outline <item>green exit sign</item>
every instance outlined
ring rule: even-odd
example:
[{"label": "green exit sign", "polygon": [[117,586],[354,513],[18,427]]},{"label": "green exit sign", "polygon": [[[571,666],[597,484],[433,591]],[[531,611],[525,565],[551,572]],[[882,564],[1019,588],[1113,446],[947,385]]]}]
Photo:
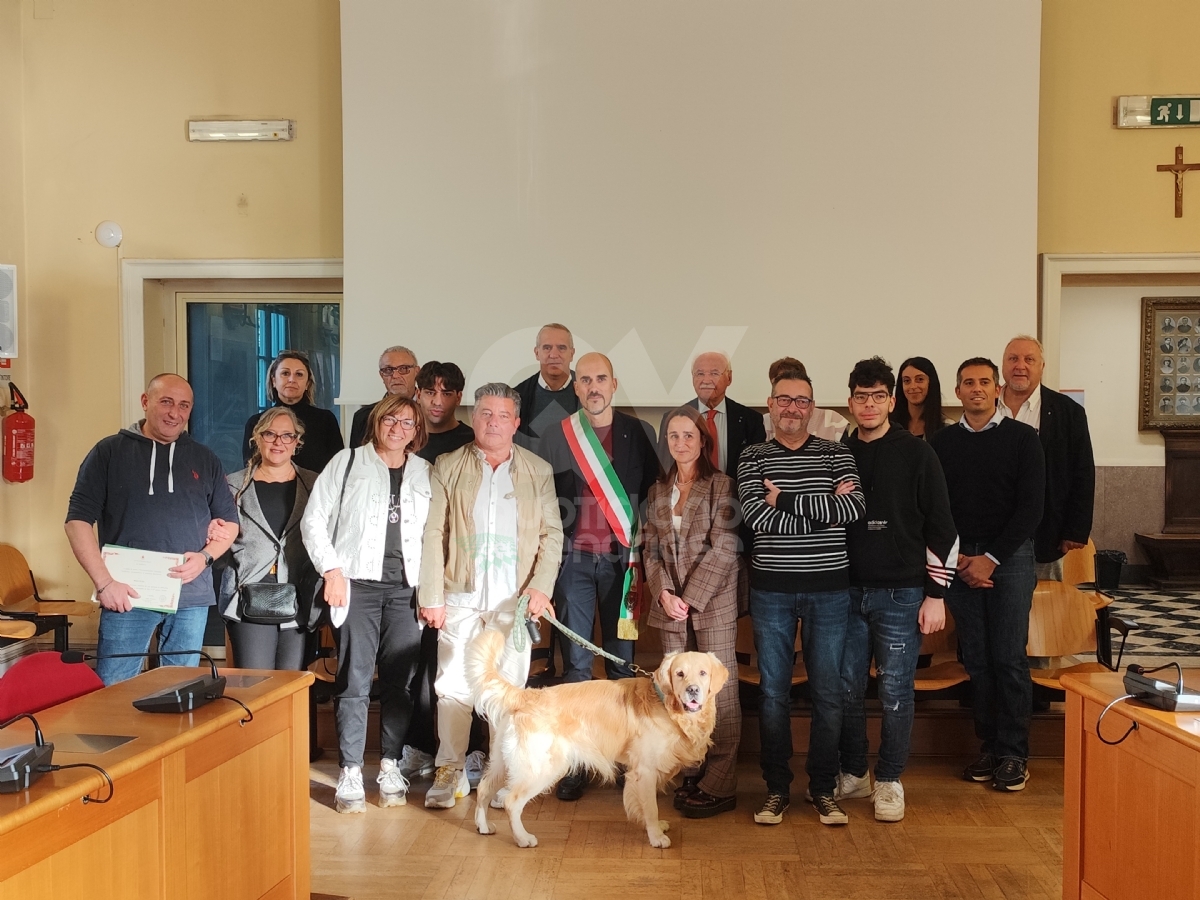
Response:
[{"label": "green exit sign", "polygon": [[1150,112],[1150,126],[1155,127],[1176,125],[1200,124],[1200,98],[1156,97],[1151,99]]},{"label": "green exit sign", "polygon": [[1114,123],[1119,128],[1200,127],[1200,93],[1195,96],[1180,95],[1151,96],[1147,95],[1124,96],[1117,98]]}]

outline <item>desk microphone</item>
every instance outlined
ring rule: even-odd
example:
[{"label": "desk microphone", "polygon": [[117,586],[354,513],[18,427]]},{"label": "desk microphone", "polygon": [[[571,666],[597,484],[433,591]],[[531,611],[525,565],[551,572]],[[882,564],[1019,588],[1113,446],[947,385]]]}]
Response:
[{"label": "desk microphone", "polygon": [[[1200,711],[1200,694],[1188,693],[1183,682],[1182,670],[1178,663],[1173,662],[1154,668],[1147,668],[1134,664],[1128,666],[1123,681],[1126,692],[1133,698],[1160,709],[1172,712],[1193,712]],[[1163,681],[1153,677],[1154,673],[1169,668],[1175,669],[1177,677],[1174,683]]]},{"label": "desk microphone", "polygon": [[211,674],[189,679],[133,701],[133,706],[138,710],[155,713],[179,713],[192,711],[224,696],[226,678],[218,674],[217,668],[211,656],[201,650],[175,650],[177,651],[95,655],[84,654],[80,651],[65,651],[60,656],[62,662],[70,664],[93,660],[124,658],[153,658],[197,653],[210,663]]},{"label": "desk microphone", "polygon": [[33,723],[35,735],[35,743],[14,746],[0,749],[0,793],[14,793],[28,789],[43,773],[50,770],[54,744],[45,742],[41,729],[35,718],[29,714],[21,714],[0,725],[1,730],[22,719],[27,719]]}]

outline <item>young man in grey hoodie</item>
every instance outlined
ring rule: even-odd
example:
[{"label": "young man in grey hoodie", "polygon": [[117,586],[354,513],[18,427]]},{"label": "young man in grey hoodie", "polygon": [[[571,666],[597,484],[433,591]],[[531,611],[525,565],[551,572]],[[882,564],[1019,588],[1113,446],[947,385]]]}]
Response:
[{"label": "young man in grey hoodie", "polygon": [[[130,678],[142,671],[142,658],[104,658],[116,654],[145,654],[155,628],[160,628],[160,651],[169,654],[161,660],[167,665],[197,666],[209,607],[215,603],[211,564],[231,546],[238,532],[237,511],[219,459],[211,450],[190,438],[185,429],[194,402],[190,384],[179,375],[165,374],[154,377],[140,399],[146,418],[96,444],[82,463],[71,495],[65,528],[73,553],[95,585],[95,594],[102,607],[97,652],[97,672],[107,686]],[[135,589],[111,576],[100,550],[104,544],[183,555],[183,562],[169,571],[182,582],[177,612],[167,613],[137,607],[131,601],[139,597]]]}]

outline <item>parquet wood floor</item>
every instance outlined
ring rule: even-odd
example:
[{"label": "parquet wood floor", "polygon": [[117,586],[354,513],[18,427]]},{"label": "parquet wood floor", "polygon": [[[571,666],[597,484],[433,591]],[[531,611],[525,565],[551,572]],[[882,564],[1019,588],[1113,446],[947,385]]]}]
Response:
[{"label": "parquet wood floor", "polygon": [[[408,806],[383,810],[371,805],[365,815],[339,815],[332,810],[337,763],[324,760],[311,768],[312,890],[364,900],[391,898],[618,900],[693,898],[738,900],[1056,900],[1060,896],[1063,786],[1062,760],[1032,760],[1032,778],[1025,792],[1005,795],[957,779],[962,762],[914,760],[904,778],[908,809],[903,823],[876,823],[869,800],[845,801],[851,824],[840,829],[820,825],[813,810],[804,801],[803,758],[795,758],[794,803],[781,826],[756,826],[751,816],[765,794],[756,761],[748,758],[741,763],[738,809],[709,820],[686,820],[660,795],[660,816],[670,821],[671,848],[651,849],[644,832],[626,821],[617,789],[594,786],[579,803],[567,804],[547,795],[526,808],[525,824],[541,841],[536,849],[517,848],[502,811],[490,811],[497,834],[481,837],[473,827],[474,794],[450,810],[425,810],[422,799],[430,779],[415,781]],[[376,766],[369,760],[365,773],[370,803],[374,800]]]}]

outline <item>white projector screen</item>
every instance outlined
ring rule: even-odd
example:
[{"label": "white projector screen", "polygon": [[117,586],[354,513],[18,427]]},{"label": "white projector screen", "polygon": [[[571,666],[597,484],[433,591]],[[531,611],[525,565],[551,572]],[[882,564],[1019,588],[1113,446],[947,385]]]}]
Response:
[{"label": "white projector screen", "polygon": [[491,379],[513,383],[536,370],[532,349],[539,325],[558,320],[573,329],[577,349],[608,352],[619,382],[618,403],[638,407],[670,406],[693,396],[687,367],[696,351],[723,350],[734,360],[732,396],[753,406],[766,403],[768,363],[789,354],[807,363],[821,404],[844,404],[847,375],[855,360],[878,353],[897,365],[905,356],[928,355],[951,386],[956,365],[971,355],[999,355],[1008,336],[1036,330],[1036,230],[1040,7],[1038,0],[748,0],[342,0],[345,257],[343,402],[374,402],[381,392],[374,361],[387,344],[407,344],[421,360],[454,360],[467,372],[469,390]]}]

